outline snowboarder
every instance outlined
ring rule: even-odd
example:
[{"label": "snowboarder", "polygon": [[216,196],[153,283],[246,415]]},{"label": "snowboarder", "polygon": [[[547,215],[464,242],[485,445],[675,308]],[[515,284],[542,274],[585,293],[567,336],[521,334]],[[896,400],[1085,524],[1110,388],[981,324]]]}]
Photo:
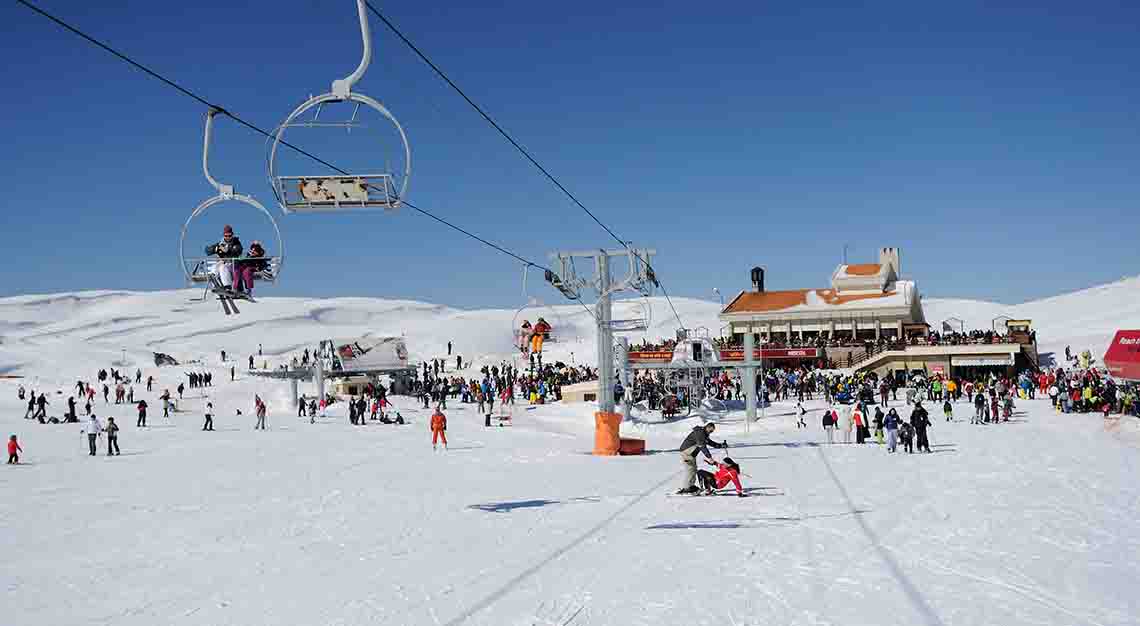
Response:
[{"label": "snowboarder", "polygon": [[119,428],[115,422],[113,417],[108,417],[107,424],[105,429],[108,438],[107,443],[108,443],[107,456],[120,455],[119,446],[117,440]]},{"label": "snowboarder", "polygon": [[213,406],[211,402],[207,402],[204,414],[205,421],[202,430],[205,431],[213,431]]},{"label": "snowboarder", "polygon": [[136,427],[146,427],[147,411],[147,404],[145,400],[140,400],[137,406],[138,416]]},{"label": "snowboarder", "polygon": [[739,478],[740,470],[739,465],[729,457],[725,457],[723,463],[706,462],[719,468],[715,474],[705,470],[698,470],[698,478],[705,495],[712,495],[716,490],[725,487],[730,481],[735,486],[738,497],[745,497]]},{"label": "snowboarder", "polygon": [[97,438],[101,436],[103,428],[96,415],[92,414],[83,429],[83,433],[87,436],[89,447],[89,456],[95,456],[97,447]]},{"label": "snowboarder", "polygon": [[19,464],[19,458],[18,453],[23,451],[17,440],[17,435],[13,434],[10,437],[7,445],[8,457],[7,464]]},{"label": "snowboarder", "polygon": [[432,434],[432,438],[433,452],[437,447],[437,440],[441,441],[445,451],[447,448],[447,440],[445,432],[447,425],[446,417],[437,406],[431,418],[430,427]]},{"label": "snowboarder", "polygon": [[709,438],[716,428],[715,424],[710,423],[703,426],[695,426],[683,441],[680,447],[681,461],[685,471],[681,489],[676,493],[681,494],[694,494],[700,492],[695,485],[697,475],[696,456],[702,453],[710,463],[714,459],[708,449],[710,445],[715,448],[727,449],[727,442],[717,443]]}]

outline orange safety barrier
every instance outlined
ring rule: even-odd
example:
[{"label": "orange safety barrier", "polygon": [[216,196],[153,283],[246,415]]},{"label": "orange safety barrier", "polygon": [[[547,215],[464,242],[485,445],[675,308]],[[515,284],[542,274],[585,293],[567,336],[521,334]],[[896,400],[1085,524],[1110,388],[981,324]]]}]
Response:
[{"label": "orange safety barrier", "polygon": [[645,453],[645,440],[641,439],[625,438],[620,439],[619,455],[641,455]]},{"label": "orange safety barrier", "polygon": [[614,456],[619,454],[621,443],[619,432],[622,415],[618,413],[602,412],[594,412],[596,425],[594,455]]}]

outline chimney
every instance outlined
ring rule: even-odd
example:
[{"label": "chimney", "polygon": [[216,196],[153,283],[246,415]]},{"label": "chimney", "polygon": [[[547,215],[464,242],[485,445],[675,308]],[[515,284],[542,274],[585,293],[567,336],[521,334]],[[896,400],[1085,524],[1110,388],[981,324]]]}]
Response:
[{"label": "chimney", "polygon": [[880,249],[879,260],[880,265],[891,267],[896,278],[901,277],[901,266],[899,249],[892,247],[885,247]]},{"label": "chimney", "polygon": [[754,291],[759,292],[765,292],[764,277],[764,269],[760,267],[754,267],[751,271],[751,279]]}]

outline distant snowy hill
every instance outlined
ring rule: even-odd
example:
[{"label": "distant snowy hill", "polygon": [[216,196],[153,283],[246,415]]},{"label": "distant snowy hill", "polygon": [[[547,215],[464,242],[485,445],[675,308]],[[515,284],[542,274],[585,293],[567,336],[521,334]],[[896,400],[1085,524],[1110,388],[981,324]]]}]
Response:
[{"label": "distant snowy hill", "polygon": [[[595,361],[594,331],[589,311],[580,305],[561,304],[555,307],[467,310],[414,301],[365,298],[314,299],[262,297],[257,304],[244,304],[240,315],[226,317],[215,302],[193,303],[189,300],[201,294],[195,290],[152,292],[92,291],[64,294],[20,296],[0,299],[0,373],[18,373],[51,362],[51,368],[66,379],[72,373],[60,371],[53,353],[59,349],[89,353],[94,357],[118,357],[123,350],[140,359],[152,351],[168,352],[181,359],[209,358],[222,349],[242,358],[263,344],[266,361],[284,357],[326,338],[356,335],[405,335],[413,361],[446,355],[446,342],[455,341],[456,353],[476,362],[492,362],[511,357],[512,329],[523,317],[545,316],[556,328],[556,342],[548,347],[552,359]],[[1099,356],[1117,328],[1140,327],[1140,276],[1063,295],[1016,305],[959,299],[927,298],[924,303],[928,320],[936,330],[945,318],[962,318],[967,329],[989,328],[997,316],[1033,319],[1043,352],[1088,348]],[[673,302],[686,325],[720,334],[719,303],[675,297]],[[677,323],[664,298],[650,298],[653,322],[649,332],[630,335],[631,341],[672,337]],[[615,306],[615,319],[637,315],[644,300],[623,300]]]}]

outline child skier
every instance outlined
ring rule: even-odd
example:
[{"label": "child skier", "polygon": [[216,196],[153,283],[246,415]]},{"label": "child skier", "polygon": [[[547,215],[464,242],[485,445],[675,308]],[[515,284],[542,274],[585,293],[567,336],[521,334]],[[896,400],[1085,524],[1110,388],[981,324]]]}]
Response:
[{"label": "child skier", "polygon": [[906,422],[902,422],[899,427],[899,438],[906,452],[913,453],[913,437],[914,431],[912,425]]},{"label": "child skier", "polygon": [[19,464],[19,460],[18,453],[23,451],[19,445],[17,439],[17,435],[12,434],[7,444],[8,456],[7,464]]},{"label": "child skier", "polygon": [[945,416],[947,422],[953,421],[953,408],[949,399],[944,402],[943,408]]},{"label": "child skier", "polygon": [[725,487],[730,481],[734,485],[739,497],[745,497],[739,478],[740,470],[739,465],[729,457],[725,457],[723,464],[705,460],[709,464],[719,468],[715,474],[705,470],[699,470],[697,476],[701,487],[706,495],[712,495],[716,490]]},{"label": "child skier", "polygon": [[437,440],[441,440],[445,451],[447,448],[447,441],[445,432],[447,425],[446,417],[437,406],[431,418],[430,427],[432,434],[432,439],[433,451],[437,449]]}]

